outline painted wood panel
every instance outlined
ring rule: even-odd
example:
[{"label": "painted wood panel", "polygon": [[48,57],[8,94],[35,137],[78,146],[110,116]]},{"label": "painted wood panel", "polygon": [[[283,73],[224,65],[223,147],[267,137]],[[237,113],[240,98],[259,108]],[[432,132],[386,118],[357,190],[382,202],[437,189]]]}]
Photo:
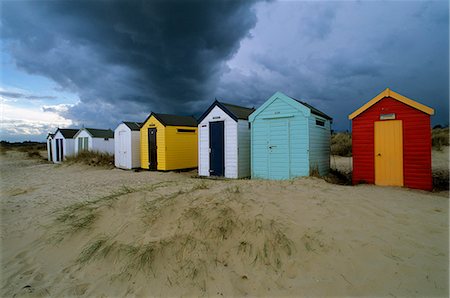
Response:
[{"label": "painted wood panel", "polygon": [[[165,129],[165,156],[166,160],[164,170],[186,169],[191,168],[196,168],[198,165],[198,156],[197,158],[198,142],[197,127],[171,126],[167,126]],[[191,130],[194,132],[179,132],[178,129],[187,130]]]},{"label": "painted wood panel", "polygon": [[238,131],[237,135],[238,141],[238,177],[241,178],[246,177],[250,177],[251,173],[250,172],[250,132],[249,121],[240,119],[239,118],[237,128],[238,126]]},{"label": "painted wood panel", "polygon": [[[277,92],[250,116],[251,128],[251,168],[252,178],[275,179],[287,179],[299,176],[305,176],[309,175],[309,139],[308,122],[307,118],[310,114],[310,110],[296,101],[288,97],[281,93]],[[282,152],[276,154],[276,149],[272,147],[276,141],[275,146],[283,148]],[[279,129],[274,129],[280,124]]]},{"label": "painted wood panel", "polygon": [[[329,173],[330,165],[330,149],[331,127],[331,122],[328,120],[314,114],[311,114],[308,127],[309,131],[309,151],[310,169],[318,168],[320,175],[326,175]],[[325,126],[320,126],[316,124],[316,120],[323,121]]]},{"label": "painted wood panel", "polygon": [[431,159],[431,135],[430,116],[414,108],[392,98],[388,97],[379,101],[369,108],[357,116],[352,121],[353,180],[354,184],[365,182],[366,183],[375,183],[374,154],[374,122],[380,120],[380,114],[387,114],[394,113],[397,120],[403,120],[403,150],[404,154],[403,159],[404,186],[408,187],[428,190],[432,190]]},{"label": "painted wood panel", "polygon": [[[141,166],[140,161],[140,131],[132,131],[126,124],[122,123],[117,126],[114,132],[114,138],[115,150],[114,154],[115,158],[115,166],[120,168],[129,169],[138,168]],[[123,136],[123,139],[120,137]]]},{"label": "painted wood panel", "polygon": [[374,130],[375,138],[374,142],[375,150],[375,184],[380,185],[403,186],[403,151],[402,120],[391,120],[387,121],[375,121],[374,126]]},{"label": "painted wood panel", "polygon": [[74,150],[75,154],[78,154],[78,140],[79,138],[83,138],[87,137],[88,139],[88,150],[95,150],[97,149],[93,148],[93,142],[92,138],[89,133],[82,129],[77,135],[77,136],[74,140]]},{"label": "painted wood panel", "polygon": [[238,123],[216,105],[207,116],[202,121],[198,126],[199,130],[199,144],[198,148],[199,164],[199,175],[204,176],[210,176],[209,169],[209,123],[215,121],[224,121],[225,141],[225,177],[230,178],[238,178]]},{"label": "painted wood panel", "polygon": [[166,168],[165,161],[165,151],[166,153],[165,146],[166,146],[165,141],[165,127],[152,115],[143,125],[140,130],[140,136],[141,158],[141,168],[145,169],[149,169],[149,157],[148,134],[148,128],[157,128],[157,147],[164,150],[157,150],[157,169],[162,170]]}]

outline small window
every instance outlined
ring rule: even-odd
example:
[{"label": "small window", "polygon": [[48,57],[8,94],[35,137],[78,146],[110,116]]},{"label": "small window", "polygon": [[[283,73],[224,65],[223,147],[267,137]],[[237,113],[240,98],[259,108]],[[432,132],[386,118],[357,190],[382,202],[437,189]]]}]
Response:
[{"label": "small window", "polygon": [[319,126],[324,127],[325,125],[325,121],[317,119],[316,120],[316,125]]},{"label": "small window", "polygon": [[251,129],[251,124],[252,123],[248,122],[248,129]]},{"label": "small window", "polygon": [[105,141],[109,141],[109,138],[104,138]]},{"label": "small window", "polygon": [[195,133],[195,129],[177,129],[177,132],[180,133]]}]

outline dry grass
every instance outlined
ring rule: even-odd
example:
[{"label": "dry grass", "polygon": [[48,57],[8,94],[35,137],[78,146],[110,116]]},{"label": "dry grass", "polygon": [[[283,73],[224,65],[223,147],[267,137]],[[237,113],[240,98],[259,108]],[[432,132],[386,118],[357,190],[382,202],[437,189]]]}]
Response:
[{"label": "dry grass", "polygon": [[70,164],[79,163],[91,166],[96,166],[112,168],[114,167],[114,155],[108,153],[95,151],[83,151],[75,155],[66,157],[65,163]]},{"label": "dry grass", "polygon": [[341,156],[348,157],[352,156],[352,137],[350,133],[342,132],[340,133],[333,133],[331,137],[331,154]]},{"label": "dry grass", "polygon": [[448,127],[446,128],[434,128],[432,131],[432,144],[433,148],[440,151],[440,149],[441,151],[443,146],[449,146],[449,129]]},{"label": "dry grass", "polygon": [[99,208],[104,206],[113,207],[112,203],[121,196],[137,191],[136,189],[124,186],[123,187],[109,195],[97,199],[73,204],[66,207],[57,212],[60,214],[56,217],[56,221],[58,222],[59,230],[57,234],[63,237],[68,234],[79,232],[83,230],[91,229],[94,223],[99,218]]},{"label": "dry grass", "polygon": [[[172,227],[170,233],[161,234],[157,237],[147,237],[140,233],[126,242],[119,234],[109,235],[99,234],[91,238],[79,254],[77,262],[82,265],[95,261],[116,262],[117,271],[111,273],[116,278],[130,280],[140,273],[148,278],[166,275],[169,284],[182,285],[189,282],[206,291],[205,282],[213,269],[209,264],[215,264],[218,271],[223,267],[237,268],[243,263],[253,267],[261,267],[275,274],[279,274],[289,259],[296,251],[293,241],[287,235],[284,226],[277,220],[259,214],[254,216],[241,211],[245,210],[255,210],[249,202],[243,198],[243,191],[237,186],[231,186],[213,197],[199,198],[202,189],[208,188],[207,184],[199,183],[190,188],[180,190],[155,197],[150,195],[142,201],[142,221],[136,221],[138,231],[151,231],[158,228],[156,222],[160,219],[164,219],[164,224]],[[107,209],[100,214],[96,210],[107,202],[115,202],[121,195],[135,190],[127,189],[96,200],[67,207],[56,220],[69,228],[68,232],[79,231],[93,227],[92,223],[102,216],[108,216]],[[170,213],[170,219],[162,217]],[[94,227],[89,233],[96,232]],[[173,210],[182,210],[174,214]]]},{"label": "dry grass", "polygon": [[0,144],[0,153],[1,155],[5,155],[8,151],[15,151],[24,152],[28,158],[37,159],[43,159],[43,158],[40,153],[42,151],[46,150],[46,143],[30,142],[18,142],[12,143],[5,141],[1,141]]}]

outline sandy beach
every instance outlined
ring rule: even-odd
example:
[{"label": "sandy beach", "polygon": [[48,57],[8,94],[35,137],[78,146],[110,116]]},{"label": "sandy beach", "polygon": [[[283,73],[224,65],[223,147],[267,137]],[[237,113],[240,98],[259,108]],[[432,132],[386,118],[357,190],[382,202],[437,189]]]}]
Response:
[{"label": "sandy beach", "polygon": [[[449,206],[448,191],[430,192],[392,187],[379,187],[371,185],[347,186],[335,185],[318,178],[301,178],[288,181],[242,180],[215,180],[195,178],[196,172],[139,172],[74,165],[57,165],[26,158],[24,153],[9,151],[1,157],[1,296],[81,296],[85,297],[134,296],[310,296],[430,296],[449,297]],[[433,169],[448,170],[448,148],[433,157]],[[332,158],[332,165],[342,169],[352,162],[347,158]]]}]

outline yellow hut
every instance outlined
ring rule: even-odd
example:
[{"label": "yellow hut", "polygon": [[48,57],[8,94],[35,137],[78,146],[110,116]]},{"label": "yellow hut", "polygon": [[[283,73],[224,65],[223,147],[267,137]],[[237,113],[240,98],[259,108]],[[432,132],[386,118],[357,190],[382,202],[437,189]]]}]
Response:
[{"label": "yellow hut", "polygon": [[140,129],[141,164],[141,168],[152,170],[163,170],[161,171],[195,168],[198,166],[198,157],[197,122],[194,117],[162,114],[152,112],[145,121]]}]

